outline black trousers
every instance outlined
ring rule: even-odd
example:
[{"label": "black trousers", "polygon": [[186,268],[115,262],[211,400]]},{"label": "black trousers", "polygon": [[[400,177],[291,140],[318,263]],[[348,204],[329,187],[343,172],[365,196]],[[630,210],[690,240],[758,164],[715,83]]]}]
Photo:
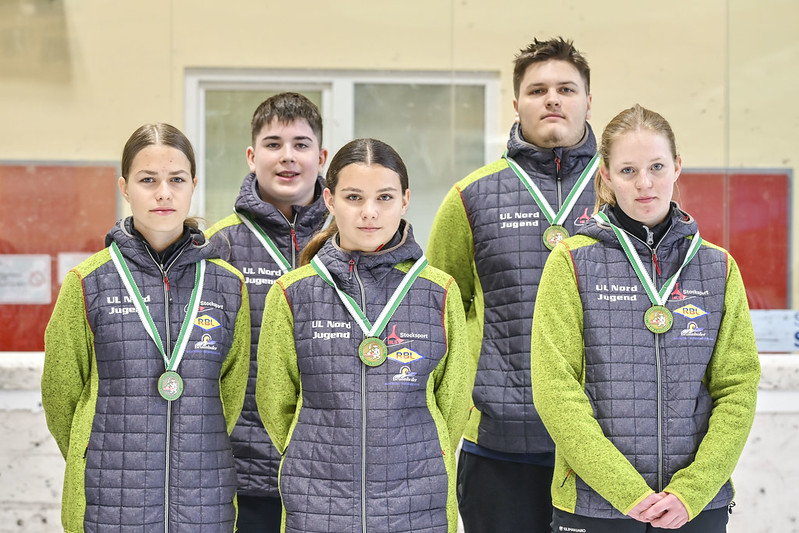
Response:
[{"label": "black trousers", "polygon": [[729,515],[727,508],[722,508],[702,512],[692,520],[678,529],[666,529],[654,527],[649,524],[632,519],[606,519],[586,517],[565,512],[558,509],[554,509],[551,532],[560,533],[564,531],[569,531],[585,533],[643,533],[666,532],[695,533],[725,533]]},{"label": "black trousers", "polygon": [[274,498],[246,496],[240,494],[237,496],[238,506],[238,512],[237,529],[238,533],[280,533],[282,506],[280,498]]},{"label": "black trousers", "polygon": [[549,533],[552,513],[551,496],[551,484],[554,468],[491,459],[461,451],[458,462],[457,493],[459,508],[465,533]]}]

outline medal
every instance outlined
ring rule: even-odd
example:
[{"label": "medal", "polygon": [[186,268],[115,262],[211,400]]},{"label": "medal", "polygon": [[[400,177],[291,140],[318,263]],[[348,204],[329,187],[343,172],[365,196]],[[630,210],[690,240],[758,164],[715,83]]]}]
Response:
[{"label": "medal", "polygon": [[195,272],[195,280],[188,306],[188,311],[183,322],[171,356],[167,357],[162,340],[126,262],[115,242],[109,248],[111,258],[124,284],[132,302],[145,329],[155,344],[162,356],[166,371],[158,378],[157,387],[160,396],[169,401],[177,400],[182,394],[184,389],[183,380],[176,370],[183,357],[189,339],[191,327],[196,319],[199,309],[200,297],[202,292],[206,265],[205,260],[197,262]]},{"label": "medal", "polygon": [[160,377],[158,381],[158,392],[165,400],[172,401],[177,399],[182,395],[184,386],[182,378],[177,372],[171,371],[165,371]]},{"label": "medal", "polygon": [[703,241],[698,231],[694,234],[682,264],[674,274],[666,280],[662,288],[658,291],[652,279],[647,272],[639,256],[627,234],[611,223],[604,212],[598,212],[594,218],[610,227],[619,241],[624,252],[642,284],[649,298],[653,305],[644,313],[644,321],[647,328],[655,334],[661,334],[669,331],[673,323],[672,313],[665,306],[683,268],[691,261],[698,251]]},{"label": "medal", "polygon": [[543,242],[550,251],[559,241],[569,237],[568,232],[563,225],[569,214],[574,208],[580,196],[595,174],[600,162],[599,154],[595,155],[588,164],[565,199],[557,214],[533,180],[508,154],[507,149],[502,156],[516,175],[525,186],[535,202],[544,214],[550,225],[543,233]]},{"label": "medal", "polygon": [[543,241],[546,247],[550,250],[554,249],[558,242],[569,237],[568,231],[562,225],[552,225],[545,229],[543,236]]},{"label": "medal", "polygon": [[359,346],[358,353],[363,363],[369,366],[380,366],[387,358],[387,345],[379,338],[379,334],[383,331],[415,280],[427,265],[427,260],[423,254],[407,272],[381,312],[375,323],[371,324],[365,314],[356,302],[348,295],[338,288],[328,270],[317,255],[311,261],[312,266],[323,281],[333,287],[347,310],[364,333],[365,337]]},{"label": "medal", "polygon": [[360,359],[368,366],[378,366],[385,362],[387,355],[387,346],[382,340],[376,337],[366,337],[361,343],[358,350]]},{"label": "medal", "polygon": [[671,311],[664,306],[660,305],[653,305],[644,313],[644,321],[647,328],[654,333],[660,334],[665,333],[671,329],[673,322],[673,317]]}]

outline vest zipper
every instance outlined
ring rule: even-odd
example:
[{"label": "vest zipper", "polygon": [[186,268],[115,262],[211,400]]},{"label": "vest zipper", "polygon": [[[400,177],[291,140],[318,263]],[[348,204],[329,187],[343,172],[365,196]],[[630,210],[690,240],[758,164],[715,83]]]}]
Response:
[{"label": "vest zipper", "polygon": [[292,241],[293,246],[291,247],[292,253],[292,261],[291,259],[292,268],[296,268],[296,252],[300,251],[297,240],[295,231],[295,227],[297,216],[296,212],[293,221],[289,223]]},{"label": "vest zipper", "polygon": [[[362,424],[361,435],[361,512],[362,533],[367,533],[366,507],[367,497],[366,468],[367,470],[366,457],[366,452],[367,440],[366,436],[367,416],[367,405],[366,396],[367,392],[366,375],[366,365],[361,363],[361,410],[362,414],[361,419]],[[350,272],[355,274],[355,278],[359,287],[361,299],[361,310],[366,316],[366,305],[364,288],[353,259],[350,259]]]},{"label": "vest zipper", "polygon": [[[165,440],[165,482],[164,487],[165,491],[164,498],[165,511],[164,520],[164,528],[165,533],[169,533],[169,513],[170,497],[169,493],[170,479],[170,467],[171,459],[170,455],[171,441],[171,425],[172,405],[172,401],[167,401],[166,427]],[[163,278],[164,285],[165,319],[165,341],[164,350],[168,355],[171,351],[171,335],[169,307],[171,296],[167,273],[159,264]]]},{"label": "vest zipper", "polygon": [[[162,274],[164,297],[165,323],[165,341],[164,350],[167,356],[171,355],[172,350],[170,320],[170,303],[172,299],[168,276],[168,271],[182,254],[185,249],[184,246],[175,256],[169,265],[163,266],[149,254]],[[165,480],[164,487],[165,491],[164,498],[164,529],[165,533],[169,533],[169,507],[170,503],[169,488],[170,484],[171,438],[172,402],[167,400],[166,428],[165,437]]]},{"label": "vest zipper", "polygon": [[558,209],[562,208],[562,186],[561,163],[560,159],[556,154],[555,158],[556,166],[556,179],[557,187]]},{"label": "vest zipper", "polygon": [[[663,423],[662,416],[663,418],[662,391],[662,373],[660,347],[660,333],[655,333],[654,345],[655,349],[656,374],[657,386],[657,432],[658,442],[657,446],[658,466],[657,474],[658,478],[658,492],[663,492],[663,436],[662,431]],[[653,269],[652,275],[655,280],[655,269]]]},{"label": "vest zipper", "polygon": [[[663,420],[662,365],[660,349],[660,338],[661,334],[655,333],[655,349],[657,380],[657,416],[658,450],[658,492],[662,492],[664,488],[663,475],[664,471],[663,464],[664,460],[663,443]],[[647,244],[652,254],[652,260],[653,266],[651,276],[656,288],[657,286],[657,277],[661,272],[657,261],[656,250],[657,246],[662,242],[671,229],[670,226],[658,243],[653,246],[651,244]],[[654,236],[647,227],[648,242],[650,239],[654,245]]]},{"label": "vest zipper", "polygon": [[[662,381],[662,369],[660,349],[660,334],[655,333],[654,345],[655,351],[656,375],[657,396],[656,397],[657,411],[656,415],[657,429],[657,451],[658,465],[657,469],[658,487],[658,492],[662,492],[664,487],[663,482],[663,414]],[[654,234],[645,226],[647,234],[647,241],[645,242],[631,233],[623,230],[629,235],[646,245],[651,254],[652,260],[652,264],[651,279],[657,288],[657,277],[661,272],[657,261],[656,250],[657,246],[662,242],[671,229],[671,227],[668,228],[658,243],[653,248],[654,240]]]}]

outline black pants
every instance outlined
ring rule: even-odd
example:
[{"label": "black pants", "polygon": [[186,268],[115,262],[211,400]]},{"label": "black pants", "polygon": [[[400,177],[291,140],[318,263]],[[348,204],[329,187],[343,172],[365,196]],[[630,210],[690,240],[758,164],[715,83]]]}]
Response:
[{"label": "black pants", "polygon": [[702,512],[689,522],[677,529],[666,529],[654,527],[649,524],[632,519],[609,519],[593,518],[577,515],[555,509],[553,513],[552,528],[552,533],[560,533],[564,531],[570,531],[584,533],[642,533],[665,532],[696,533],[725,533],[728,520],[728,508],[722,508]]},{"label": "black pants", "polygon": [[237,496],[238,504],[238,512],[237,529],[238,533],[280,533],[282,506],[280,498],[275,498],[244,496],[240,494]]},{"label": "black pants", "polygon": [[457,485],[458,502],[465,533],[549,533],[552,514],[551,495],[551,485],[553,468],[491,459],[461,451],[458,462]]}]

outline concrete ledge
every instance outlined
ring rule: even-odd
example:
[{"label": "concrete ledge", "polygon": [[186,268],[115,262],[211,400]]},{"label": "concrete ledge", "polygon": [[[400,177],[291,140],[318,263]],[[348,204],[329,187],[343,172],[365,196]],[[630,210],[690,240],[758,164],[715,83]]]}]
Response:
[{"label": "concrete ledge", "polygon": [[0,390],[38,390],[40,386],[44,357],[44,352],[0,352]]}]

